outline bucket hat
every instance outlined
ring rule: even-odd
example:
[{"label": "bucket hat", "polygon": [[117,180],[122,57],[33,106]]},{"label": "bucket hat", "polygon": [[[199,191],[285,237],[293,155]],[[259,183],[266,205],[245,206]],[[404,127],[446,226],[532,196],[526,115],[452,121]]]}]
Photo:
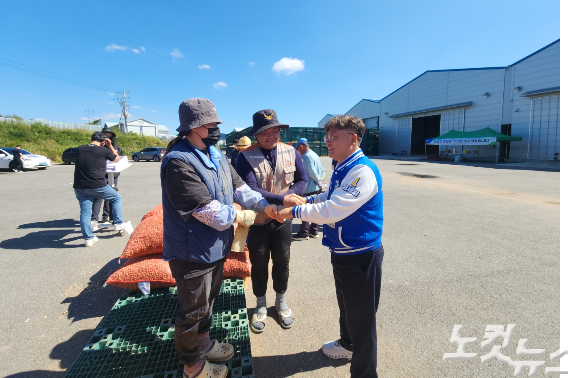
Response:
[{"label": "bucket hat", "polygon": [[180,125],[176,130],[179,132],[186,131],[211,123],[223,123],[218,117],[214,104],[210,100],[203,98],[190,98],[181,103],[178,110]]},{"label": "bucket hat", "polygon": [[249,131],[248,136],[253,136],[266,130],[270,128],[276,127],[283,128],[288,128],[290,125],[279,123],[277,116],[275,111],[270,109],[267,109],[256,112],[253,116],[253,128]]}]

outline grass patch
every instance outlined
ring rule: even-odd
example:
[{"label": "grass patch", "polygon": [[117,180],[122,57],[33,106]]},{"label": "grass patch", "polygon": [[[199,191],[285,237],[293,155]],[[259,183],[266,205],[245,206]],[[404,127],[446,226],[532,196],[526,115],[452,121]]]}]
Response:
[{"label": "grass patch", "polygon": [[[29,125],[19,121],[12,122],[8,121],[0,121],[0,147],[13,147],[19,144],[24,149],[32,153],[48,157],[53,162],[60,163],[62,154],[65,149],[90,143],[90,138],[93,131],[74,129],[76,130],[52,128],[39,122]],[[144,136],[133,133],[126,134],[115,131],[117,135],[117,142],[122,148],[125,155],[130,157],[133,153],[147,147],[166,147],[168,142],[154,137]]]}]

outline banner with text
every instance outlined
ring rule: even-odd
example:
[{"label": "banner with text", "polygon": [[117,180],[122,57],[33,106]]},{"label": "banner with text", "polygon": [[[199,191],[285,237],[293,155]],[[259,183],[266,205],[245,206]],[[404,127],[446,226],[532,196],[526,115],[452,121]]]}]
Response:
[{"label": "banner with text", "polygon": [[437,139],[426,139],[426,144],[431,145],[490,145],[496,143],[496,137],[482,137],[480,138],[459,138]]}]

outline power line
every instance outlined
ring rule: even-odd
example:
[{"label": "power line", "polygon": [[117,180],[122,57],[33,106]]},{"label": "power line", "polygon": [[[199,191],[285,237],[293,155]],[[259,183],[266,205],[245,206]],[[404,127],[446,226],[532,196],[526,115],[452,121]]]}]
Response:
[{"label": "power line", "polygon": [[104,91],[109,92],[115,92],[114,90],[94,84],[75,79],[54,73],[44,70],[36,68],[23,64],[4,58],[0,58],[0,65],[44,77],[68,83],[85,87],[92,89]]}]

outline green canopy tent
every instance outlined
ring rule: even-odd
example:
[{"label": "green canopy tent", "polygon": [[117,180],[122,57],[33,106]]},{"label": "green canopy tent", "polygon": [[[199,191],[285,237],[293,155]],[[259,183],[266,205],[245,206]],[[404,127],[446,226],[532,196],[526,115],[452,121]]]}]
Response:
[{"label": "green canopy tent", "polygon": [[[438,137],[430,139],[426,139],[425,144],[428,145],[494,145],[499,142],[522,141],[521,137],[508,136],[500,133],[488,127],[480,130],[469,132],[465,132],[454,130],[452,130]],[[498,155],[499,149],[497,149],[496,162],[498,161]]]}]

